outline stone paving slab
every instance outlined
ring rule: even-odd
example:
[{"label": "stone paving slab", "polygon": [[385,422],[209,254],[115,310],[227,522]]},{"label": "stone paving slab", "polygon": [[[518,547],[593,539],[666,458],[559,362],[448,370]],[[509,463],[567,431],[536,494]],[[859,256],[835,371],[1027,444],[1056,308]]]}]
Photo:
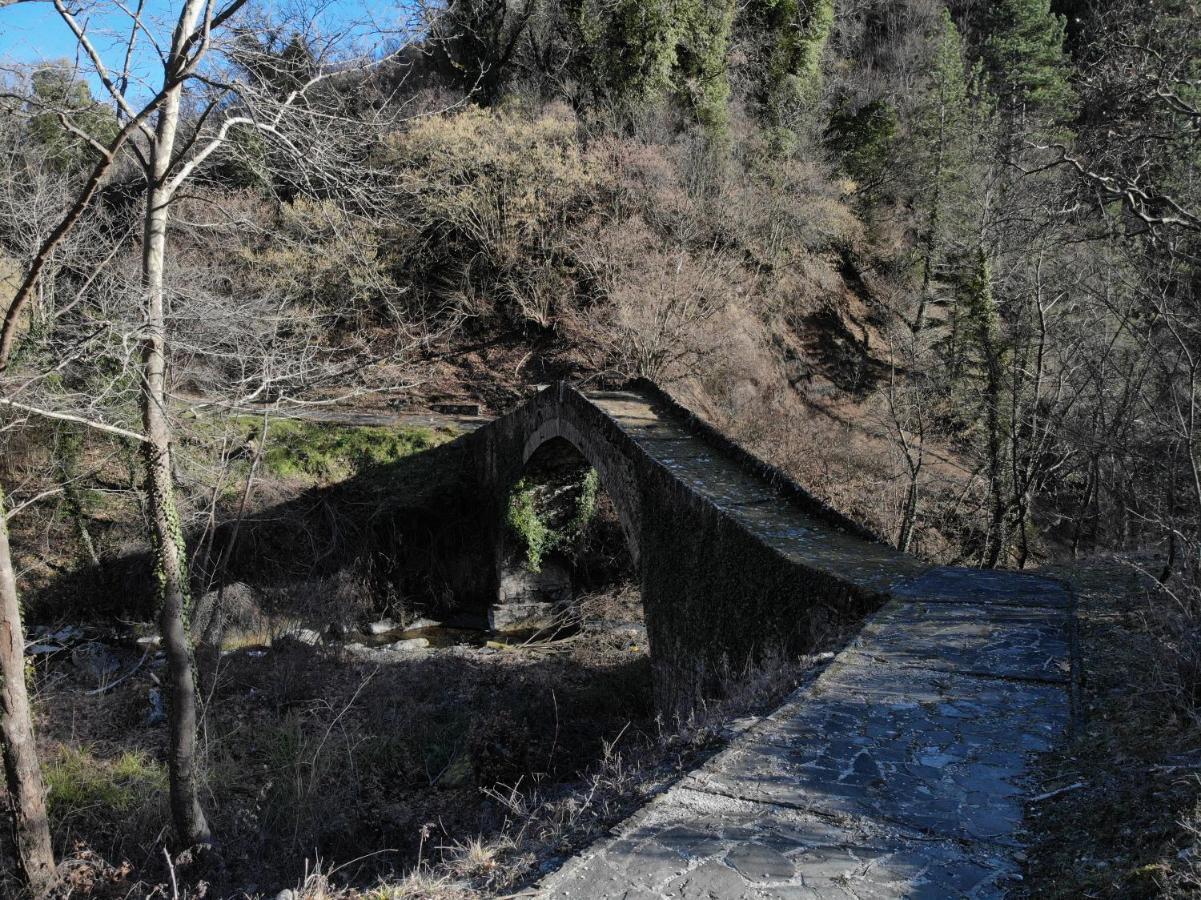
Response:
[{"label": "stone paving slab", "polygon": [[678,478],[699,494],[705,497],[720,508],[727,509],[746,500],[779,500],[778,496],[762,483],[744,481],[740,470],[731,470],[732,465],[723,459],[709,455],[692,457],[666,453],[657,453],[656,458]]},{"label": "stone paving slab", "polygon": [[[651,455],[668,468],[676,477],[720,507],[749,497],[778,498],[777,494],[762,481],[751,476],[733,461],[712,452],[690,454],[682,451],[674,443],[669,449],[656,444],[651,449]],[[817,521],[805,516],[816,527]],[[706,446],[697,439],[697,445]]]},{"label": "stone paving slab", "polygon": [[1069,609],[1071,601],[1070,596],[1060,581],[1044,576],[1010,571],[973,569],[958,567],[938,567],[929,570],[893,591],[892,596],[898,599],[917,599],[933,602],[961,603],[967,601],[1002,605],[1045,606],[1060,609]]},{"label": "stone paving slab", "polygon": [[621,424],[624,431],[638,442],[668,439],[697,440],[697,436],[683,424],[671,418],[660,416],[646,398],[639,394],[627,394],[603,396],[588,394],[589,400]]},{"label": "stone paving slab", "polygon": [[716,457],[716,452],[705,445],[698,445],[695,438],[686,440],[665,438],[655,440],[653,455],[662,463],[670,468],[674,468],[686,462],[712,462]]},{"label": "stone paving slab", "polygon": [[1047,749],[1067,723],[1067,711],[1059,686],[965,676],[876,663],[852,655],[840,657],[812,690],[792,700],[683,783],[694,789],[830,815],[842,815],[898,824],[945,838],[1012,843],[1022,814],[1023,777],[1027,755]]},{"label": "stone paving slab", "polygon": [[601,841],[544,881],[539,895],[554,898],[730,898],[750,900],[797,898],[999,898],[1019,876],[1020,828],[1025,799],[1034,791],[1027,772],[1031,755],[1047,750],[1066,728],[1070,709],[1058,673],[1067,654],[1066,617],[1061,600],[1038,594],[1039,605],[1021,607],[983,603],[974,599],[954,606],[947,601],[890,601],[868,624],[852,646],[837,657],[815,682],[796,691],[788,701]]},{"label": "stone paving slab", "polygon": [[1069,676],[1068,614],[1064,610],[1045,607],[1007,607],[981,603],[909,602],[890,601],[864,628],[846,652],[860,654],[871,660],[931,670],[1007,678],[1066,683]]},{"label": "stone paving slab", "polygon": [[1061,686],[915,670],[844,654],[818,680],[616,830],[614,834],[546,880],[539,895],[551,898],[764,898],[893,898],[1000,897],[1019,871],[1017,838],[1024,800],[1032,791],[1026,772],[1029,755],[1046,749],[1067,724],[1067,703]]},{"label": "stone paving slab", "polygon": [[542,896],[556,900],[592,900],[596,898],[719,898],[723,900],[867,900],[871,898],[995,897],[1017,870],[1010,856],[990,846],[935,839],[900,828],[851,818],[831,819],[797,810],[678,788],[652,802],[629,822],[622,836],[600,844],[543,885]]},{"label": "stone paving slab", "polygon": [[898,585],[930,568],[923,561],[883,544],[872,543],[856,536],[831,529],[812,517],[807,517],[791,503],[781,499],[774,503],[754,508],[729,508],[733,517],[773,548],[802,565],[833,573],[842,579],[858,587],[877,592],[890,592]]},{"label": "stone paving slab", "polygon": [[630,391],[588,396],[648,452],[693,491],[709,500],[770,546],[803,566],[836,573],[855,586],[878,592],[888,591],[901,581],[927,570],[929,566],[916,558],[885,545],[839,531],[797,506],[731,459],[723,455],[671,417],[660,416],[653,404],[641,395]]}]

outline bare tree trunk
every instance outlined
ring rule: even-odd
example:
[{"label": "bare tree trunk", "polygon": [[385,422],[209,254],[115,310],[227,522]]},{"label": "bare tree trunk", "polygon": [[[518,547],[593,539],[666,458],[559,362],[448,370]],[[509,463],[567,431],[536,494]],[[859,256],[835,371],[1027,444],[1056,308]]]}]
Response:
[{"label": "bare tree trunk", "polygon": [[169,88],[159,115],[151,154],[143,249],[143,284],[145,292],[146,328],[143,355],[142,411],[145,435],[146,486],[160,603],[159,625],[168,664],[169,773],[172,815],[178,839],[187,846],[211,841],[211,833],[198,799],[197,699],[191,644],[185,619],[189,604],[187,553],[175,500],[171,452],[171,428],[167,412],[166,369],[166,325],[164,275],[170,192],[166,184],[179,117],[181,86]]},{"label": "bare tree trunk", "polygon": [[1030,509],[1032,502],[1032,495],[1028,492],[1022,492],[1017,496],[1014,527],[1018,538],[1018,554],[1016,562],[1017,569],[1024,569],[1029,559],[1030,549],[1029,530],[1031,526],[1030,521]]},{"label": "bare tree trunk", "polygon": [[1165,494],[1166,507],[1162,515],[1163,526],[1167,533],[1168,545],[1165,563],[1157,579],[1162,584],[1167,584],[1172,577],[1177,562],[1178,548],[1178,532],[1175,526],[1175,516],[1177,505],[1177,468],[1178,464],[1177,449],[1173,446],[1171,452],[1167,454],[1167,486]]},{"label": "bare tree trunk", "polygon": [[984,567],[991,569],[997,566],[1007,541],[1005,530],[1005,515],[1006,509],[1004,496],[1002,450],[998,405],[1000,400],[999,391],[995,389],[995,381],[990,377],[990,385],[987,390],[988,397],[987,420],[988,435],[987,444],[989,479],[990,520],[983,560]]},{"label": "bare tree trunk", "polygon": [[1084,498],[1079,508],[1072,540],[1072,559],[1078,559],[1085,521],[1089,517],[1097,482],[1099,478],[1097,461],[1093,458],[1090,462],[1089,468],[1086,478],[1086,488]]},{"label": "bare tree trunk", "polygon": [[267,441],[269,418],[264,412],[261,429],[234,521],[228,538],[220,552],[209,585],[215,581],[219,584],[217,597],[198,646],[198,666],[201,685],[207,698],[216,685],[217,670],[228,614],[225,602],[225,572],[236,545],[249,502],[253,493],[256,475]]},{"label": "bare tree trunk", "polygon": [[999,317],[993,301],[992,276],[988,259],[982,247],[977,250],[976,271],[970,293],[970,314],[978,350],[982,359],[984,380],[982,399],[984,404],[990,519],[982,555],[982,566],[989,569],[997,567],[1006,544],[1005,524],[1006,508],[1004,493],[1004,441],[1002,431],[1001,406],[1003,386],[1002,359],[999,330]]},{"label": "bare tree trunk", "polygon": [[101,563],[87,523],[87,518],[79,492],[73,483],[64,481],[63,490],[68,512],[72,518],[80,545],[87,562],[94,568]]},{"label": "bare tree trunk", "polygon": [[911,470],[900,531],[897,544],[897,549],[903,552],[907,552],[911,543],[916,517],[918,502],[918,470]]},{"label": "bare tree trunk", "polygon": [[940,112],[939,143],[935,169],[931,180],[933,193],[926,231],[923,241],[923,275],[918,307],[912,328],[915,335],[924,328],[927,308],[930,298],[934,261],[940,225],[940,213],[945,152],[945,136],[944,132],[946,112],[944,107]]},{"label": "bare tree trunk", "polygon": [[[69,211],[38,252],[0,326],[0,372],[7,364],[17,326],[53,251],[82,216],[121,149],[136,131],[145,136],[129,149],[145,163],[146,199],[142,261],[144,325],[140,331],[142,437],[119,429],[119,433],[143,439],[146,495],[141,504],[156,565],[160,608],[159,624],[168,663],[170,797],[175,828],[182,843],[193,844],[210,841],[210,831],[198,799],[198,704],[189,624],[189,561],[175,499],[172,459],[172,426],[167,412],[167,300],[164,289],[169,206],[178,190],[231,136],[231,129],[244,126],[271,133],[300,157],[301,153],[281,130],[289,112],[300,106],[306,91],[345,70],[329,66],[279,99],[252,82],[212,85],[200,74],[201,62],[212,49],[216,31],[224,29],[227,42],[241,40],[231,21],[247,4],[247,0],[232,0],[219,4],[201,0],[180,0],[170,43],[156,43],[163,66],[162,88],[138,112],[125,94],[129,73],[128,50],[122,75],[114,81],[101,53],[71,9],[76,5],[57,0],[53,4],[62,22],[75,34],[79,58],[86,58],[117,106],[125,124],[108,148],[74,128],[103,157]],[[176,146],[184,88],[192,78],[215,89],[194,119],[197,128]],[[230,109],[255,99],[271,105],[267,115],[228,115]],[[136,13],[125,10],[131,20],[131,40],[146,27]],[[57,414],[67,421],[81,421],[76,417]],[[231,95],[241,97],[239,104],[230,104]],[[87,423],[113,432],[112,426]]]},{"label": "bare tree trunk", "polygon": [[[919,480],[924,462],[925,420],[923,408],[924,398],[917,395],[908,417],[898,407],[897,389],[895,368],[891,371],[888,393],[888,406],[892,426],[895,431],[897,444],[902,453],[908,475],[908,483],[897,540],[897,549],[907,552],[911,544],[916,521],[919,498]],[[907,432],[906,419],[913,420],[916,429],[912,440]],[[916,357],[909,356],[909,366],[915,368]]]},{"label": "bare tree trunk", "polygon": [[24,668],[24,639],[14,569],[12,564],[6,519],[3,509],[4,493],[0,488],[0,727],[8,801],[8,821],[4,824],[11,829],[19,867],[26,884],[35,896],[45,894],[57,880],[46,809],[44,787],[38,762]]}]

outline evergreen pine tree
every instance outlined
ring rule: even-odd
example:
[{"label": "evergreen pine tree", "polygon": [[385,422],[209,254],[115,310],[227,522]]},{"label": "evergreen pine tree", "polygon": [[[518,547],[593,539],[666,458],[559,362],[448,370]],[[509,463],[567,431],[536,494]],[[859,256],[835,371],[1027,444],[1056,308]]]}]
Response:
[{"label": "evergreen pine tree", "polygon": [[1069,117],[1076,98],[1069,81],[1069,66],[1064,51],[1066,21],[1051,11],[1050,0],[998,0],[991,15],[991,32],[985,46],[992,88],[1000,97],[1002,110],[1011,123],[1039,129],[1051,124],[1063,124]]},{"label": "evergreen pine tree", "polygon": [[610,6],[572,0],[570,16],[580,49],[572,68],[589,82],[590,92],[629,109],[670,98],[686,111],[715,139],[723,140],[728,123],[729,86],[727,60],[735,8],[733,0],[620,0]]},{"label": "evergreen pine tree", "polygon": [[982,553],[982,563],[990,569],[997,565],[1007,542],[1006,523],[1005,451],[1007,443],[1003,430],[1006,419],[1003,415],[1005,352],[1002,337],[1001,320],[994,296],[992,265],[984,248],[978,248],[975,252],[971,270],[964,284],[962,303],[964,314],[965,339],[972,349],[973,375],[980,388],[981,414],[983,418],[985,465],[988,475],[989,509],[989,525]]},{"label": "evergreen pine tree", "polygon": [[763,120],[776,134],[778,144],[785,148],[791,144],[790,134],[796,125],[797,118],[820,98],[822,83],[822,60],[834,22],[834,0],[752,0],[746,11],[743,28],[759,48],[757,64],[759,82],[756,97]]},{"label": "evergreen pine tree", "polygon": [[866,216],[872,204],[884,194],[895,159],[897,144],[898,119],[895,107],[885,100],[877,99],[855,108],[851,98],[847,98],[832,112],[826,132],[826,144],[838,155],[843,170],[856,184],[855,193]]},{"label": "evergreen pine tree", "polygon": [[950,236],[967,224],[973,206],[971,172],[981,136],[986,132],[989,110],[980,95],[981,70],[966,62],[964,43],[949,11],[944,8],[940,28],[934,41],[928,87],[916,111],[910,150],[913,155],[911,169],[918,177],[913,203],[920,219],[918,240],[921,256],[921,290],[913,327],[915,333],[923,328],[932,295],[935,273],[945,254],[945,246]]},{"label": "evergreen pine tree", "polygon": [[722,141],[726,137],[730,88],[727,72],[727,59],[735,8],[733,0],[678,0],[681,31],[677,58],[676,89],[677,97],[688,105],[697,120],[712,138]]}]

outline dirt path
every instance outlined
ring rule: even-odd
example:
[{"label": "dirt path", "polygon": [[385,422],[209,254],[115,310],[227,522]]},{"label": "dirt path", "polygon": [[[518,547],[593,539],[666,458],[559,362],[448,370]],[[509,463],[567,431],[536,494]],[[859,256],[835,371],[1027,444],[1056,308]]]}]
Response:
[{"label": "dirt path", "polygon": [[207,415],[217,411],[229,416],[262,416],[266,410],[273,419],[300,420],[347,427],[424,427],[462,431],[472,431],[491,421],[491,416],[439,412],[433,409],[396,411],[352,406],[326,405],[287,406],[273,407],[258,404],[232,405],[207,400],[203,397],[180,395],[175,398],[184,407],[198,414]]}]

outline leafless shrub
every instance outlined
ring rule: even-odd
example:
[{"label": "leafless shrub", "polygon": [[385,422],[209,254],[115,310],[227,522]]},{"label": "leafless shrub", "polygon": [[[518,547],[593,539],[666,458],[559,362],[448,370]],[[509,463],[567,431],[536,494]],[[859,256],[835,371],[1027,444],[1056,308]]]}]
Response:
[{"label": "leafless shrub", "polygon": [[519,321],[548,328],[557,309],[572,302],[571,261],[568,237],[571,228],[588,216],[605,183],[605,174],[582,149],[574,116],[563,108],[550,108],[531,122],[513,114],[471,109],[449,116],[425,119],[389,140],[380,161],[394,173],[400,198],[395,211],[394,251],[402,256],[420,291],[413,299],[425,319],[434,321],[449,314],[479,315],[481,296],[504,307]]},{"label": "leafless shrub", "polygon": [[1153,578],[1142,565],[1135,565],[1145,575],[1147,584],[1145,606],[1139,615],[1140,630],[1150,636],[1157,646],[1157,652],[1148,659],[1148,679],[1167,699],[1171,709],[1195,728],[1201,729],[1201,559],[1195,546],[1186,541],[1182,554],[1184,558],[1179,570],[1171,572],[1171,578]]},{"label": "leafless shrub", "polygon": [[704,324],[729,303],[733,295],[732,277],[738,263],[718,251],[692,254],[683,246],[663,246],[640,219],[634,218],[604,228],[588,248],[580,248],[601,290],[612,305],[611,330],[601,338],[616,369],[626,374],[668,380],[694,375],[715,347],[717,337],[707,332]]}]

